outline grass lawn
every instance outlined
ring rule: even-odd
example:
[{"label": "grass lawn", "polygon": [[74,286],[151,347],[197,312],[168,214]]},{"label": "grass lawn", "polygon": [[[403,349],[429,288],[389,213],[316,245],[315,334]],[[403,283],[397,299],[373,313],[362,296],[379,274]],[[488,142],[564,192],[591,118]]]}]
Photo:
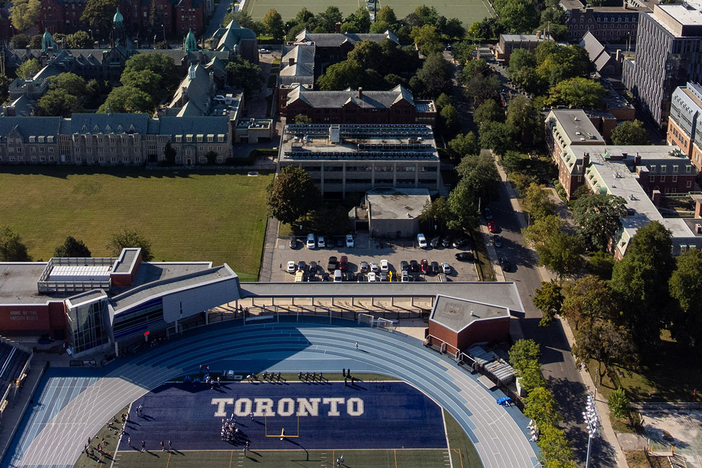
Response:
[{"label": "grass lawn", "polygon": [[4,168],[0,176],[0,224],[9,226],[20,235],[35,260],[48,260],[57,246],[69,235],[84,241],[94,256],[108,256],[106,245],[111,234],[125,228],[134,228],[152,242],[155,261],[212,261],[214,266],[227,262],[243,281],[256,281],[259,272],[266,222],[265,188],[271,181],[272,175],[249,177],[245,174],[174,171],[147,171],[134,168],[101,168],[20,167]]},{"label": "grass lawn", "polygon": [[[474,22],[492,16],[486,1],[482,0],[437,0],[430,2],[423,0],[378,0],[378,9],[387,6],[392,7],[398,18],[403,18],[413,11],[419,6],[425,4],[436,7],[438,13],[449,18],[456,17],[461,20],[467,29]],[[251,15],[254,20],[261,20],[269,9],[274,8],[280,13],[284,21],[291,19],[304,7],[316,14],[325,10],[330,6],[337,6],[346,17],[358,9],[365,6],[365,1],[359,0],[346,3],[336,0],[247,0],[245,10]]]},{"label": "grass lawn", "polygon": [[475,250],[475,261],[481,281],[495,281],[495,274],[492,263],[489,258],[482,234],[479,230],[475,230],[471,236],[474,242]]},{"label": "grass lawn", "polygon": [[[607,397],[618,385],[625,388],[630,401],[692,401],[694,389],[702,389],[702,369],[698,360],[692,357],[687,349],[671,339],[668,332],[663,332],[662,337],[662,343],[658,351],[642,365],[640,369],[625,369],[615,366],[609,369],[598,388]],[[590,373],[595,381],[597,370],[597,363],[593,361],[589,366]]]}]

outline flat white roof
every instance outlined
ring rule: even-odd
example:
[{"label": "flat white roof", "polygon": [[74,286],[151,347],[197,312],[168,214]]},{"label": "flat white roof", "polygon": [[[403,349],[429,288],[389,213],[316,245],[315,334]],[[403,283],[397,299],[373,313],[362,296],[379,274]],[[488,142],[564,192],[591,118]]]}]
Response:
[{"label": "flat white roof", "polygon": [[48,281],[74,281],[97,280],[109,280],[110,276],[111,266],[103,265],[91,265],[87,266],[67,265],[59,265],[53,267],[49,275]]}]

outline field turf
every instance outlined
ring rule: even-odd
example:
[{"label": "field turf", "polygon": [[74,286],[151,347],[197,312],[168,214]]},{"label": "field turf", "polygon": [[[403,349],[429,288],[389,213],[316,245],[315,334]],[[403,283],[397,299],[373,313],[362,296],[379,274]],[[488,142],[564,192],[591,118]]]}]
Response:
[{"label": "field turf", "polygon": [[8,225],[21,236],[34,260],[49,260],[56,248],[70,235],[85,242],[93,256],[107,256],[106,245],[111,235],[125,227],[134,228],[151,241],[155,261],[212,261],[214,266],[227,262],[245,282],[255,280],[259,270],[266,224],[265,187],[270,183],[272,175],[249,177],[245,174],[172,171],[146,171],[132,168],[114,169],[27,167],[23,168],[4,168],[0,175],[0,225]]},{"label": "field turf", "polygon": [[[115,468],[141,468],[260,467],[334,467],[337,458],[344,456],[344,467],[449,467],[477,468],[482,466],[475,450],[467,436],[450,416],[422,393],[403,382],[361,382],[352,387],[340,382],[310,385],[291,381],[290,384],[264,384],[230,383],[214,389],[181,384],[166,384],[132,403],[129,422],[115,455],[111,450],[106,461],[113,459]],[[257,417],[252,421],[247,417],[236,417],[241,434],[237,441],[222,441],[219,435],[222,417],[213,415],[221,409],[213,398],[232,398],[234,402],[249,398],[256,405],[256,399],[270,398],[274,402],[273,407],[278,413],[288,407],[277,402],[287,397],[294,401],[326,398],[361,398],[364,402],[361,414],[357,405],[348,411],[345,403],[338,403],[339,416],[330,415],[330,405],[320,401],[318,415]],[[82,454],[75,468],[97,466],[96,462]],[[173,451],[161,451],[159,439],[173,441]],[[250,450],[244,456],[243,445],[245,440],[251,440]],[[226,402],[225,408],[230,416],[237,406]],[[285,440],[280,440],[280,427],[287,427]],[[143,406],[143,416],[135,415],[138,404]],[[140,452],[141,440],[145,440],[147,452]],[[131,437],[131,448],[126,441]]]},{"label": "field turf", "polygon": [[[401,19],[413,11],[419,6],[425,4],[436,7],[439,13],[449,18],[456,17],[461,20],[467,29],[473,22],[481,20],[492,15],[486,0],[439,0],[430,2],[425,0],[378,0],[378,9],[387,6],[392,7],[397,17]],[[284,20],[292,19],[304,6],[314,14],[323,11],[330,6],[336,6],[347,16],[366,4],[364,0],[358,0],[347,2],[342,2],[338,0],[246,0],[246,11],[256,20],[261,20],[269,9],[274,8],[279,12]]]}]

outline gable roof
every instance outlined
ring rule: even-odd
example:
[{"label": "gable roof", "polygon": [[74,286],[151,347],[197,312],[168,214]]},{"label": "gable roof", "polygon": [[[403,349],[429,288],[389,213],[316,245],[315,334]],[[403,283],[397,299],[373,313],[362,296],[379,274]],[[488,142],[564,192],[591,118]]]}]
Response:
[{"label": "gable roof", "polygon": [[[281,69],[279,73],[279,84],[284,84],[288,85],[293,83],[314,84],[314,68],[315,46],[311,45],[296,45],[291,47],[284,45],[283,52],[283,57],[281,61]],[[290,59],[294,59],[294,64],[290,66]]]},{"label": "gable roof", "polygon": [[593,62],[597,71],[600,72],[604,69],[612,58],[610,54],[606,52],[605,48],[591,32],[587,31],[581,39],[580,46],[586,50],[591,62]]},{"label": "gable roof", "polygon": [[348,104],[354,104],[362,108],[390,108],[395,104],[403,100],[414,106],[414,101],[412,93],[400,85],[388,91],[363,91],[359,99],[358,92],[350,89],[351,88],[341,91],[313,91],[301,86],[293,89],[288,95],[288,105],[298,100],[302,101],[314,108],[340,108]]},{"label": "gable roof", "polygon": [[[168,107],[185,107],[184,100],[194,105],[196,109],[200,111],[199,115],[207,115],[210,105],[211,99],[209,75],[205,68],[199,64],[192,64],[187,75],[180,84],[171,102]],[[188,109],[188,115],[195,115],[195,109]]]},{"label": "gable roof", "polygon": [[88,113],[77,113],[71,115],[71,119],[66,119],[70,124],[70,130],[64,133],[86,133],[90,134],[103,133],[138,133],[144,135],[147,133],[147,123],[150,118],[147,114],[139,113],[92,114]]},{"label": "gable roof", "polygon": [[0,117],[0,138],[5,139],[12,130],[16,130],[23,138],[23,142],[29,142],[29,136],[58,136],[61,128],[62,119],[59,117],[49,117],[19,116],[17,117]]},{"label": "gable roof", "polygon": [[213,116],[203,117],[199,116],[189,117],[176,117],[164,116],[159,119],[159,125],[158,134],[163,135],[182,135],[191,134],[195,135],[200,134],[204,135],[213,134],[217,135],[222,134],[227,138],[229,126],[229,116]]},{"label": "gable roof", "polygon": [[243,28],[233,20],[224,28],[220,28],[213,34],[212,38],[218,40],[216,50],[219,51],[234,51],[236,47],[242,39],[247,39],[256,40],[256,34],[251,30],[247,28]]},{"label": "gable roof", "polygon": [[370,40],[379,43],[388,38],[399,45],[399,41],[396,35],[389,30],[379,34],[338,33],[311,33],[305,29],[296,36],[296,43],[300,43],[313,42],[316,46],[328,48],[339,47],[343,44],[348,42],[354,45],[365,40]]}]

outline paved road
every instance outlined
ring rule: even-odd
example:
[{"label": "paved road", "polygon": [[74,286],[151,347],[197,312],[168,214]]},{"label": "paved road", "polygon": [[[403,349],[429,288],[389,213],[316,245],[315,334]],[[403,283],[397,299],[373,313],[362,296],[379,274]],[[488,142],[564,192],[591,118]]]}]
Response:
[{"label": "paved road", "polygon": [[[515,281],[525,307],[526,316],[521,322],[523,332],[526,338],[533,339],[541,345],[542,357],[542,371],[557,401],[566,426],[567,437],[573,444],[578,461],[584,464],[587,448],[587,434],[582,418],[587,392],[586,387],[572,357],[567,339],[560,322],[556,322],[549,327],[538,327],[542,313],[532,304],[535,289],[541,286],[541,277],[537,268],[538,263],[536,255],[533,251],[525,247],[521,229],[525,224],[522,215],[515,212],[511,201],[515,197],[514,190],[505,181],[500,186],[500,200],[490,205],[497,225],[501,227],[503,243],[500,253],[508,256],[513,266],[512,270],[504,273],[505,281]],[[614,448],[598,438],[592,452],[591,467],[615,467]]]},{"label": "paved road", "polygon": [[209,39],[220,26],[227,12],[227,10],[231,3],[229,0],[221,0],[217,6],[213,15],[210,19],[206,29],[205,37]]},{"label": "paved road", "polygon": [[241,373],[268,371],[293,372],[314,370],[334,373],[343,367],[359,372],[378,372],[403,379],[427,394],[452,414],[474,443],[485,468],[530,468],[538,465],[534,447],[527,439],[525,417],[515,408],[505,408],[494,403],[503,394],[499,391],[489,392],[471,375],[458,367],[449,359],[423,347],[419,340],[402,334],[356,326],[343,321],[337,326],[308,323],[275,323],[264,325],[241,326],[231,322],[203,329],[185,338],[164,344],[132,359],[119,362],[106,369],[95,370],[97,381],[91,382],[83,377],[77,390],[75,377],[57,375],[36,398],[37,403],[29,411],[23,430],[3,467],[10,461],[15,468],[43,466],[70,468],[78,457],[87,437],[93,436],[106,421],[126,405],[167,380],[186,373],[196,373],[203,361],[215,369],[232,369]]}]

